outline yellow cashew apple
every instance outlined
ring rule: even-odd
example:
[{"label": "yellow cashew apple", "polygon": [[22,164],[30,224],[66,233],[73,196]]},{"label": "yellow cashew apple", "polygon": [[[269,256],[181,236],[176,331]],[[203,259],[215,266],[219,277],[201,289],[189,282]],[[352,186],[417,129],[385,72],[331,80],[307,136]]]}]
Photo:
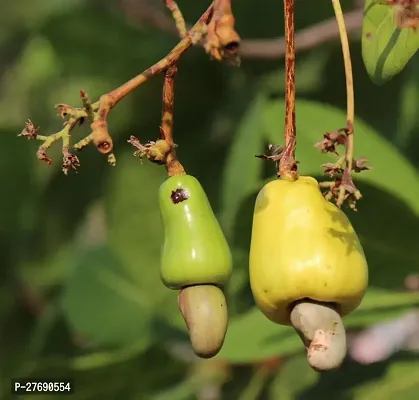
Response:
[{"label": "yellow cashew apple", "polygon": [[368,284],[368,265],[360,241],[353,227],[343,211],[323,197],[318,183],[313,177],[303,176],[295,181],[277,179],[268,183],[262,188],[257,197],[254,210],[249,265],[251,289],[256,303],[265,316],[277,324],[290,325],[289,315],[294,303],[299,300],[307,299],[334,304],[341,317],[347,315],[358,307],[362,300]]}]

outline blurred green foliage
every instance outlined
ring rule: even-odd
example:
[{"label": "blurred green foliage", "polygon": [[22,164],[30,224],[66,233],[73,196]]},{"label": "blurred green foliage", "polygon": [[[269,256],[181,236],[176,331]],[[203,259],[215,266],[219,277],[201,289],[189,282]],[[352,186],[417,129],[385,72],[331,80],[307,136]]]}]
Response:
[{"label": "blurred green foliage", "polygon": [[409,23],[415,23],[415,18],[406,12],[401,12],[402,8],[392,7],[387,6],[385,1],[367,0],[365,2],[363,31],[362,34],[362,44],[363,56],[367,71],[375,83],[381,84],[390,79],[404,68],[413,55],[416,53],[419,47],[419,36],[416,29],[400,29],[401,26],[410,27]]},{"label": "blurred green foliage", "polygon": [[[156,62],[177,42],[175,38],[139,24],[128,23],[115,0],[18,0],[2,4],[0,19],[0,186],[2,191],[0,214],[0,247],[2,258],[0,289],[0,399],[11,399],[9,382],[11,377],[75,377],[77,399],[194,399],[197,392],[222,385],[221,399],[251,398],[251,388],[263,385],[262,399],[381,399],[393,398],[416,399],[419,388],[419,357],[406,352],[371,366],[361,366],[350,360],[336,373],[319,375],[307,367],[302,345],[292,329],[271,324],[255,309],[248,282],[247,261],[254,196],[275,170],[255,157],[270,142],[281,142],[284,114],[283,90],[284,84],[283,61],[244,60],[240,70],[210,61],[201,48],[193,49],[182,58],[176,83],[175,134],[179,157],[187,170],[201,181],[228,237],[234,257],[234,272],[228,290],[230,324],[224,347],[215,360],[201,362],[190,356],[184,323],[177,309],[176,293],[165,288],[159,280],[159,260],[162,232],[158,207],[158,188],[165,178],[164,168],[149,164],[140,165],[126,141],[132,133],[144,141],[157,139],[160,115],[161,77],[156,77],[122,101],[111,114],[109,122],[116,146],[117,167],[111,168],[92,146],[82,152],[79,174],[65,177],[61,172],[59,148],[51,149],[52,167],[36,161],[36,144],[16,138],[28,117],[47,134],[61,129],[52,105],[58,103],[79,104],[78,91],[84,88],[94,100]],[[370,158],[373,170],[360,175],[357,184],[364,195],[357,213],[347,211],[364,245],[371,272],[370,288],[360,309],[346,319],[347,328],[361,328],[402,314],[419,303],[419,295],[401,291],[405,276],[418,270],[419,208],[419,94],[418,55],[393,52],[390,60],[374,71],[384,40],[361,49],[361,40],[352,40],[356,101],[356,155]],[[313,148],[325,132],[345,125],[345,82],[339,42],[334,42],[299,54],[297,64],[297,94],[298,159],[302,173],[318,176],[328,158]],[[238,30],[243,38],[280,36],[283,32],[282,9],[275,0],[259,3],[243,0],[234,4]],[[298,30],[333,16],[331,4],[297,2],[296,25]],[[266,378],[252,373],[255,362],[281,357],[280,368]],[[179,2],[189,22],[198,17],[207,5],[206,1]],[[383,81],[402,71],[384,86],[375,86],[368,73]],[[84,126],[75,132],[76,140],[88,131]],[[375,29],[378,16],[370,14],[369,23]],[[390,28],[380,24],[379,28],[390,36]],[[342,2],[345,9],[351,8],[351,1]]]}]

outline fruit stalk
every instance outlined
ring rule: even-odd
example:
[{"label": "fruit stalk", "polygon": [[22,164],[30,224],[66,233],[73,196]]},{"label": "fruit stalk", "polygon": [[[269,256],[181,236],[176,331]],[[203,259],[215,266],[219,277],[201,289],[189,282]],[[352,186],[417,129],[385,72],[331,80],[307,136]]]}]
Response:
[{"label": "fruit stalk", "polygon": [[165,165],[169,177],[178,174],[185,174],[185,170],[177,158],[173,138],[174,108],[174,90],[175,76],[177,72],[177,66],[174,64],[167,68],[165,72],[162,99],[162,115],[160,131],[161,133],[161,139],[166,141],[170,149],[165,158]]},{"label": "fruit stalk", "polygon": [[295,157],[296,141],[295,100],[295,49],[294,38],[295,34],[294,17],[294,0],[284,0],[285,38],[286,42],[285,63],[285,118],[284,141],[284,149],[279,163],[278,174],[282,179],[295,180],[298,178],[297,165]]},{"label": "fruit stalk", "polygon": [[[292,309],[290,316],[291,323],[302,339],[307,349],[307,358],[311,367],[320,371],[334,369],[340,366],[346,354],[346,340],[345,331],[341,317],[331,305],[325,305],[309,301],[311,302],[301,302]],[[285,70],[286,83],[285,94],[285,114],[284,149],[279,163],[278,176],[283,179],[292,180],[298,180],[297,164],[295,157],[296,144],[295,79],[295,49],[294,38],[295,34],[294,15],[294,0],[284,0],[285,36],[286,41]],[[340,0],[332,0],[335,2]]]}]

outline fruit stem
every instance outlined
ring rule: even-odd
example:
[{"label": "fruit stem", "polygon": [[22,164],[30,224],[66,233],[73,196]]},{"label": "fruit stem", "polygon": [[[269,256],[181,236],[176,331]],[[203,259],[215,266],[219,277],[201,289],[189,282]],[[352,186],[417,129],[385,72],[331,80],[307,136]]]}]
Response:
[{"label": "fruit stem", "polygon": [[284,142],[284,149],[279,163],[278,176],[284,179],[295,180],[298,178],[297,165],[295,157],[296,143],[296,131],[295,108],[295,50],[294,37],[295,33],[294,18],[294,0],[284,0],[284,10],[285,32],[286,47],[285,58],[285,119]]},{"label": "fruit stem", "polygon": [[296,304],[291,312],[290,319],[292,325],[302,340],[307,350],[307,359],[310,366],[317,371],[330,371],[339,368],[345,358],[347,349],[346,342],[346,335],[344,326],[341,317],[332,304],[315,302],[310,300],[305,300]]},{"label": "fruit stem", "polygon": [[[347,140],[345,152],[346,166],[345,165],[344,178],[345,181],[351,181],[352,168],[354,156],[354,117],[355,119],[354,110],[354,95],[353,78],[351,58],[349,43],[343,12],[339,0],[332,0],[332,2],[338,27],[342,50],[344,63],[346,84],[347,104],[347,125],[346,130]],[[339,193],[338,204],[343,204],[345,193],[345,185],[341,185]]]},{"label": "fruit stem", "polygon": [[173,138],[174,107],[174,88],[175,76],[177,72],[177,67],[175,63],[165,70],[162,98],[162,116],[160,129],[161,135],[161,139],[166,141],[170,149],[165,158],[165,165],[169,177],[178,174],[185,174],[185,170],[177,158]]}]

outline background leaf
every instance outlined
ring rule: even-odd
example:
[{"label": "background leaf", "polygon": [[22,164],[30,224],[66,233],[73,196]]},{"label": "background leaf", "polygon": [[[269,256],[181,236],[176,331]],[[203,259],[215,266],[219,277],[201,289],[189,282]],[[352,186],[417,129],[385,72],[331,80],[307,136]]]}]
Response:
[{"label": "background leaf", "polygon": [[[264,97],[257,97],[251,105],[243,118],[232,147],[228,156],[228,162],[224,173],[221,193],[224,194],[221,205],[223,211],[221,217],[224,229],[228,232],[241,201],[252,192],[259,183],[259,179],[262,169],[262,163],[253,156],[264,153],[264,142],[263,137],[260,133],[262,111],[266,105],[266,101]],[[234,196],[230,195],[234,192]]]},{"label": "background leaf", "polygon": [[402,90],[400,98],[399,113],[399,122],[394,136],[396,144],[403,150],[407,150],[412,141],[412,136],[417,133],[419,126],[419,118],[416,107],[419,101],[419,78],[417,74],[417,70],[419,67],[419,58],[417,54],[407,65],[407,71],[401,90]]},{"label": "background leaf", "polygon": [[419,377],[417,373],[417,369],[419,365],[418,357],[408,360],[395,362],[394,364],[389,367],[384,377],[385,383],[381,381],[377,382],[373,382],[358,389],[353,391],[354,395],[361,400],[377,398],[385,400],[394,398],[395,395],[401,396],[405,399],[414,400],[417,395],[419,387]]},{"label": "background leaf", "polygon": [[[291,327],[274,324],[265,317],[255,306],[250,311],[231,320],[224,345],[217,358],[236,363],[245,363],[256,362],[276,356],[287,356],[304,349],[302,342]],[[359,308],[343,320],[347,328],[361,326],[365,327],[377,322],[396,317],[419,304],[419,297],[414,293],[401,293],[369,288]]]},{"label": "background leaf", "polygon": [[377,84],[381,84],[390,79],[401,71],[419,48],[419,34],[416,30],[409,28],[398,29],[395,14],[397,8],[384,5],[378,4],[372,0],[366,0],[365,4],[362,37],[362,54],[366,69],[372,80]]},{"label": "background leaf", "polygon": [[269,400],[274,400],[278,399],[285,400],[293,400],[299,398],[299,394],[311,386],[316,383],[319,374],[307,366],[306,354],[300,354],[288,359],[276,375],[269,386]]},{"label": "background leaf", "polygon": [[118,259],[105,247],[101,246],[90,250],[82,256],[67,284],[63,296],[63,308],[66,316],[74,332],[80,335],[85,340],[95,346],[120,346],[131,345],[139,341],[143,344],[143,348],[147,348],[152,338],[150,303],[141,294],[132,280],[124,272]]},{"label": "background leaf", "polygon": [[[369,159],[373,170],[353,176],[355,180],[370,183],[393,194],[406,202],[415,212],[419,212],[419,206],[416,200],[419,196],[419,175],[409,162],[391,143],[384,139],[373,129],[357,117],[355,124],[355,158],[363,156]],[[318,175],[321,170],[319,165],[337,159],[331,154],[324,155],[314,148],[315,144],[321,140],[324,133],[334,131],[345,125],[346,117],[344,111],[327,104],[303,100],[299,100],[297,104],[297,126],[301,134],[299,140],[301,144],[297,150],[297,158],[300,162],[300,174],[313,174]],[[264,112],[264,125],[260,130],[266,132],[267,139],[273,142],[281,137],[279,126],[284,115],[285,106],[283,100],[270,102]]]},{"label": "background leaf", "polygon": [[[176,292],[163,287],[159,275],[159,259],[162,236],[157,190],[166,177],[164,168],[137,161],[126,141],[132,133],[143,141],[157,139],[161,115],[161,76],[152,79],[118,103],[108,121],[114,139],[117,167],[109,168],[104,158],[91,146],[80,154],[81,167],[78,175],[62,176],[59,144],[50,150],[54,162],[51,167],[37,161],[35,153],[39,143],[16,138],[29,117],[44,135],[57,131],[62,125],[52,106],[58,102],[80,106],[79,89],[85,89],[93,100],[139,73],[166,54],[178,42],[177,36],[160,31],[145,14],[151,6],[171,19],[161,2],[118,0],[18,0],[2,4],[0,16],[0,160],[1,205],[0,210],[0,399],[11,400],[10,378],[18,376],[74,377],[77,383],[76,400],[142,400],[160,396],[184,398],[211,395],[219,400],[239,399],[255,376],[255,361],[272,364],[262,356],[273,357],[280,367],[264,389],[260,400],[277,396],[309,400],[323,398],[346,400],[359,396],[382,397],[381,386],[394,397],[410,398],[404,386],[415,380],[401,364],[416,366],[413,352],[395,354],[392,358],[372,365],[360,365],[348,358],[340,371],[329,374],[314,374],[306,364],[303,346],[291,328],[275,326],[255,308],[248,277],[248,253],[254,202],[258,190],[275,175],[274,165],[255,158],[270,141],[280,144],[283,136],[284,60],[271,53],[267,59],[243,57],[241,69],[210,60],[199,45],[182,56],[176,81],[175,134],[179,157],[188,172],[200,180],[228,237],[234,260],[234,272],[227,291],[231,327],[220,357],[201,363],[194,357],[176,301]],[[395,317],[417,305],[417,293],[403,293],[405,277],[417,272],[419,138],[415,120],[418,52],[402,68],[415,49],[410,35],[405,48],[399,38],[389,55],[383,54],[395,26],[389,24],[377,45],[362,58],[361,35],[350,36],[356,98],[356,153],[370,159],[374,170],[355,177],[364,197],[357,212],[348,214],[361,237],[370,264],[371,284],[361,309],[344,320],[350,331]],[[298,157],[303,172],[319,177],[322,164],[330,160],[312,147],[325,132],[345,125],[345,78],[338,38],[297,53],[297,83]],[[243,0],[234,5],[237,29],[244,41],[253,38],[269,40],[283,36],[283,11],[276,0],[267,0],[262,4]],[[329,3],[296,3],[297,32],[334,17]],[[208,5],[206,0],[180,3],[188,23],[193,23]],[[224,378],[209,382],[197,369],[219,371]],[[87,124],[73,132],[74,141],[89,133]],[[368,72],[376,73],[384,86],[373,85]],[[354,2],[342,1],[343,10],[353,10]]]},{"label": "background leaf", "polygon": [[[160,276],[160,251],[163,240],[163,230],[158,203],[158,190],[161,183],[166,179],[165,170],[150,163],[142,165],[132,155],[131,151],[119,156],[118,165],[109,181],[106,202],[106,213],[110,247],[122,262],[122,267],[129,278],[135,286],[139,296],[147,300],[151,309],[165,316],[170,321],[184,328],[184,323],[177,307],[177,292],[168,289],[162,284]],[[142,210],[149,210],[146,214]]]}]

